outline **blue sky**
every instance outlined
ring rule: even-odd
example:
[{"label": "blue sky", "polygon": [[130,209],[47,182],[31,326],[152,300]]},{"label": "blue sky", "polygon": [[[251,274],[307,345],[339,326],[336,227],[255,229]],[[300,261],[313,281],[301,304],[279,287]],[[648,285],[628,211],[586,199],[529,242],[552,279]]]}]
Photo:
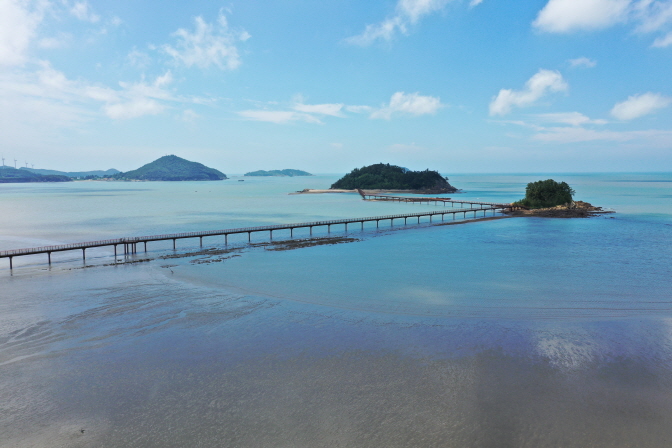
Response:
[{"label": "blue sky", "polygon": [[235,174],[251,170],[294,168],[317,172],[337,173],[380,161],[418,169],[432,168],[444,172],[670,171],[672,159],[672,0],[544,0],[519,2],[495,0],[300,0],[192,1],[0,0],[0,151],[8,164],[67,170],[118,168],[126,171],[170,153]]}]

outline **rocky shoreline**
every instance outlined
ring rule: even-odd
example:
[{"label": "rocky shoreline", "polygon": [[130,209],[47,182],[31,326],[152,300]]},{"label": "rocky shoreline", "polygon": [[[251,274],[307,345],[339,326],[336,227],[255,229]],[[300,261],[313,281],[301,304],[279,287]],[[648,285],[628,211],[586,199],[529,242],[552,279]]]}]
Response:
[{"label": "rocky shoreline", "polygon": [[586,218],[605,214],[616,213],[613,211],[603,210],[602,207],[598,207],[586,202],[580,201],[575,201],[570,204],[561,205],[549,208],[531,209],[519,209],[502,212],[512,217],[531,217],[560,218]]}]

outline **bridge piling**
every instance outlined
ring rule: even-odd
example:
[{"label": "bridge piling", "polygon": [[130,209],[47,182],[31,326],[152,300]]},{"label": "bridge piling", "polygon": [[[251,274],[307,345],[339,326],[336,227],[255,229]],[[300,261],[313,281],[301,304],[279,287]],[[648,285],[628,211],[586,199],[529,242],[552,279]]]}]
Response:
[{"label": "bridge piling", "polygon": [[83,259],[84,261],[86,260],[85,253],[85,248],[82,248],[83,255]]},{"label": "bridge piling", "polygon": [[48,252],[48,264],[51,265],[51,252]]}]

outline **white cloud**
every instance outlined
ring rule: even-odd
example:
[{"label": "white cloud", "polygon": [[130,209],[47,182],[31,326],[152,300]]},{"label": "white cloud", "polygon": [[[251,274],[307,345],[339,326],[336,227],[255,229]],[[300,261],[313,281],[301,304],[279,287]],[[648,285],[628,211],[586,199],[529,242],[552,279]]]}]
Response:
[{"label": "white cloud", "polygon": [[15,0],[2,0],[0,3],[0,65],[11,66],[20,65],[24,64],[27,59],[27,52],[31,42],[35,36],[37,28],[43,17],[43,11],[44,5],[38,2]]},{"label": "white cloud", "polygon": [[647,92],[643,94],[630,96],[627,100],[616,104],[611,111],[612,116],[620,120],[631,120],[646,115],[650,114],[658,110],[666,107],[672,104],[672,98],[656,93]]},{"label": "white cloud", "polygon": [[338,117],[342,117],[341,111],[344,105],[342,104],[327,104],[307,105],[309,104],[298,103],[293,106],[293,109],[297,111],[312,114],[326,115]]},{"label": "white cloud", "polygon": [[[351,44],[365,46],[369,45],[380,39],[389,41],[398,33],[407,34],[409,26],[418,23],[421,18],[432,13],[442,10],[451,0],[398,0],[396,7],[395,14],[388,18],[377,24],[369,24],[361,34],[348,38],[345,41]],[[472,7],[483,0],[472,0]]]},{"label": "white cloud", "polygon": [[397,92],[392,95],[389,104],[373,112],[370,117],[374,118],[390,119],[393,114],[398,113],[404,113],[414,115],[418,115],[435,114],[442,105],[438,97],[427,96],[423,96],[418,93],[407,94],[403,92]]},{"label": "white cloud", "polygon": [[591,119],[585,115],[578,112],[570,112],[566,113],[558,113],[538,114],[534,116],[541,121],[551,123],[559,123],[574,126],[579,126],[589,124],[598,124],[600,125],[607,124],[607,121],[602,119]]},{"label": "white cloud", "polygon": [[105,105],[103,109],[108,117],[116,120],[137,118],[146,115],[157,115],[165,110],[165,106],[150,98],[142,97],[138,97],[125,102]]},{"label": "white cloud", "polygon": [[512,107],[523,107],[532,105],[542,97],[551,92],[567,91],[568,87],[560,72],[543,69],[541,69],[527,81],[524,90],[516,91],[509,89],[501,89],[497,96],[491,102],[489,108],[490,115],[505,115],[511,112]]},{"label": "white cloud", "polygon": [[590,59],[586,57],[580,57],[578,58],[569,60],[568,62],[570,63],[571,67],[581,67],[592,68],[596,66],[597,65],[596,61]]},{"label": "white cloud", "polygon": [[83,1],[79,2],[76,2],[70,10],[71,14],[80,20],[87,21],[91,23],[95,23],[99,21],[100,17],[92,12],[87,1]]},{"label": "white cloud", "polygon": [[652,45],[653,47],[662,48],[672,45],[672,32],[668,32],[666,35],[659,37],[655,39]]},{"label": "white cloud", "polygon": [[672,131],[662,130],[622,131],[595,130],[578,127],[556,127],[554,128],[549,128],[532,136],[532,140],[550,143],[577,143],[597,141],[608,141],[621,142],[638,141],[645,144],[663,147],[669,147],[672,143]]},{"label": "white cloud", "polygon": [[178,40],[175,46],[165,45],[161,49],[176,60],[175,61],[188,67],[196,66],[200,68],[207,68],[214,65],[222,69],[233,70],[240,66],[241,62],[237,47],[235,42],[248,40],[250,36],[246,31],[230,31],[225,15],[220,14],[216,24],[210,24],[204,21],[202,17],[195,17],[195,29],[193,33],[185,29],[179,29],[173,34]]},{"label": "white cloud", "polygon": [[[669,31],[669,27],[672,23],[672,0],[549,0],[533,22],[533,26],[542,31],[556,33],[568,33],[578,31],[586,31],[606,28],[621,23],[634,24],[634,31],[641,33],[648,33]],[[672,41],[672,36],[667,35],[656,39],[652,45],[658,47],[669,45]]]},{"label": "white cloud", "polygon": [[322,124],[321,121],[312,115],[293,111],[280,111],[258,110],[246,110],[238,112],[239,115],[250,120],[268,122],[279,124],[283,124],[295,121],[302,121],[310,123]]},{"label": "white cloud", "polygon": [[471,0],[470,3],[470,7],[474,7],[482,3],[483,0]]},{"label": "white cloud", "polygon": [[550,0],[540,12],[532,25],[543,31],[558,33],[604,28],[625,20],[631,0]]},{"label": "white cloud", "polygon": [[364,105],[347,105],[349,106],[345,106],[345,108],[348,112],[357,113],[368,113],[372,111],[373,109],[372,107]]}]

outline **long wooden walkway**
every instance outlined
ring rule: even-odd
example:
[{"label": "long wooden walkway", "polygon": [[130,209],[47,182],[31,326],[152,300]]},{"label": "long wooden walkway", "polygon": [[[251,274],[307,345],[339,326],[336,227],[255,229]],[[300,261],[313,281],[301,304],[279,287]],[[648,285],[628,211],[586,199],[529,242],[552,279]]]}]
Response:
[{"label": "long wooden walkway", "polygon": [[444,206],[450,203],[453,208],[456,204],[460,204],[460,207],[464,207],[468,203],[470,207],[479,206],[479,208],[490,208],[511,209],[517,207],[511,204],[473,201],[454,200],[450,198],[438,197],[421,197],[395,196],[383,194],[377,194],[367,193],[363,190],[359,189],[357,190],[364,200],[383,201],[418,203],[425,203],[429,204],[433,203],[437,205],[442,202]]},{"label": "long wooden walkway", "polygon": [[120,245],[126,255],[136,253],[138,244],[143,242],[145,253],[147,249],[147,243],[157,241],[173,241],[173,249],[176,249],[176,241],[180,239],[199,238],[201,245],[204,237],[224,236],[224,243],[228,245],[228,235],[248,233],[248,241],[251,241],[251,234],[257,232],[270,232],[271,239],[274,231],[289,230],[292,238],[294,229],[309,228],[311,236],[313,227],[326,226],[330,232],[333,225],[345,225],[346,232],[349,224],[360,223],[362,231],[366,222],[376,222],[376,228],[380,222],[389,220],[391,225],[397,220],[403,219],[405,225],[409,219],[416,218],[419,225],[421,217],[429,217],[430,223],[434,217],[441,216],[443,222],[445,215],[452,215],[454,220],[457,214],[463,214],[463,218],[467,218],[467,213],[473,213],[474,219],[480,211],[485,216],[488,211],[492,211],[493,215],[502,207],[492,206],[489,207],[433,211],[405,214],[388,215],[371,217],[342,219],[310,222],[250,227],[198,232],[191,232],[146,236],[140,236],[58,245],[0,251],[0,258],[9,258],[10,269],[13,269],[13,257],[41,254],[47,254],[49,264],[51,264],[51,253],[75,250],[81,250],[83,259],[86,259],[86,250],[91,248],[104,247],[114,247],[115,261]]}]

